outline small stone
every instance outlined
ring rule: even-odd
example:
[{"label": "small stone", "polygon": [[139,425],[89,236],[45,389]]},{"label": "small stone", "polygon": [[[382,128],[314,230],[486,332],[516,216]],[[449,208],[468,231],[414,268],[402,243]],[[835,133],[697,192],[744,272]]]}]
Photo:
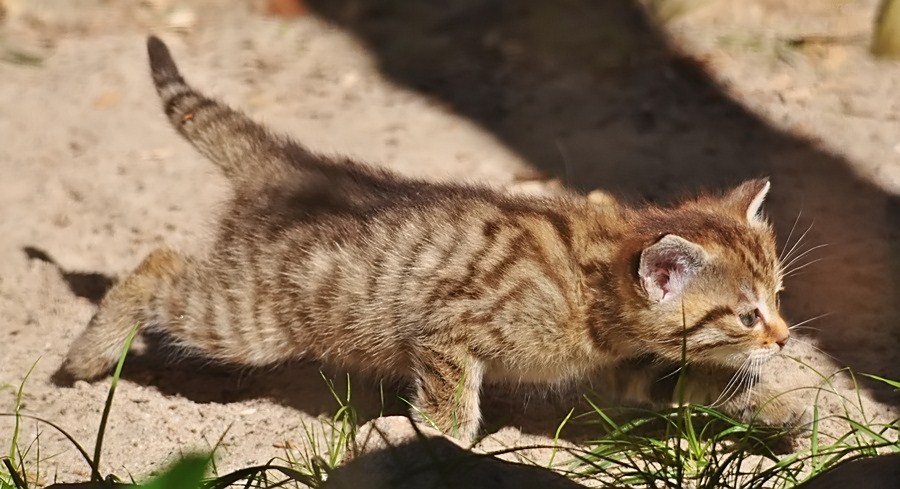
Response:
[{"label": "small stone", "polygon": [[344,88],[351,88],[357,85],[360,81],[360,75],[356,72],[347,72],[341,76],[340,85]]},{"label": "small stone", "polygon": [[167,18],[167,27],[172,30],[179,31],[188,31],[194,28],[197,22],[197,16],[194,10],[185,7],[181,7],[173,11]]},{"label": "small stone", "polygon": [[122,97],[121,93],[115,90],[108,90],[97,96],[93,101],[93,107],[100,109],[105,109],[113,107],[119,103]]}]

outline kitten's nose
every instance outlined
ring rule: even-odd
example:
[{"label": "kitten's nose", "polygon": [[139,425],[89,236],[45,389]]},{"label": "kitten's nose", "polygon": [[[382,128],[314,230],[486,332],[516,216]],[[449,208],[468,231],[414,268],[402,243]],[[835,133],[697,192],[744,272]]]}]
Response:
[{"label": "kitten's nose", "polygon": [[785,336],[779,339],[776,339],[776,344],[782,349],[785,347],[787,342],[789,338],[789,335],[785,335]]},{"label": "kitten's nose", "polygon": [[789,329],[786,324],[782,321],[769,325],[772,340],[778,345],[780,349],[784,348],[790,337]]}]

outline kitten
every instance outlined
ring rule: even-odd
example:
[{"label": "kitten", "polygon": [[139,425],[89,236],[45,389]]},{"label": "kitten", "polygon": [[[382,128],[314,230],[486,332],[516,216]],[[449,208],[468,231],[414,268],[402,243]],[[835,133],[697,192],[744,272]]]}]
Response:
[{"label": "kitten", "polygon": [[[516,196],[482,186],[428,183],[349,161],[318,156],[186,85],[163,42],[150,36],[148,49],[153,80],[171,124],[227,176],[235,190],[209,256],[189,257],[169,249],[156,250],[110,291],[88,326],[72,346],[62,370],[79,379],[97,378],[111,368],[131,327],[161,331],[179,344],[219,361],[246,366],[261,366],[306,357],[413,381],[413,414],[466,441],[478,434],[480,392],[484,383],[526,382],[554,384],[604,371],[622,390],[651,389],[657,358],[678,365],[684,355],[700,368],[687,393],[702,402],[713,402],[736,372],[759,366],[782,349],[790,335],[777,306],[783,279],[772,229],[759,212],[770,185],[766,179],[748,181],[722,196],[703,196],[670,208],[624,206],[609,198]],[[767,399],[756,396],[736,402],[733,395],[722,406],[746,418]],[[764,419],[776,424],[792,421],[799,407],[781,404]]]}]

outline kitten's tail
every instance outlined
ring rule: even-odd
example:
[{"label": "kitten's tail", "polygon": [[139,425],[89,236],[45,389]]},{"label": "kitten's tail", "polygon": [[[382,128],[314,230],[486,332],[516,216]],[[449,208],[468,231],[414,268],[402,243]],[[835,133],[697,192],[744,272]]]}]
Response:
[{"label": "kitten's tail", "polygon": [[163,104],[164,110],[172,125],[205,156],[220,168],[231,181],[244,182],[250,179],[261,181],[280,177],[290,166],[285,157],[287,150],[303,152],[284,138],[272,134],[260,125],[222,103],[200,93],[187,84],[181,75],[166,45],[158,37],[150,36],[147,41],[147,46],[152,79]]}]

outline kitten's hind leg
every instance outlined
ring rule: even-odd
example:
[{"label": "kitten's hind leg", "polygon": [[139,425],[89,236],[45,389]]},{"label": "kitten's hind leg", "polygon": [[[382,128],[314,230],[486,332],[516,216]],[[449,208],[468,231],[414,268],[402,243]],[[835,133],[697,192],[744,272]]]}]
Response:
[{"label": "kitten's hind leg", "polygon": [[137,327],[139,331],[159,320],[157,297],[171,288],[176,279],[184,273],[186,261],[183,256],[168,248],[160,248],[149,254],[133,272],[113,287],[102,301],[98,310],[85,329],[72,344],[60,372],[76,379],[93,379],[101,376],[109,371],[121,354],[123,344],[132,328]]},{"label": "kitten's hind leg", "polygon": [[413,403],[413,416],[421,422],[435,425],[441,432],[455,437],[465,442],[471,442],[477,433],[481,419],[480,404],[480,392],[484,370],[484,363],[466,354],[454,355],[431,349],[424,349],[416,360],[416,393]]}]

